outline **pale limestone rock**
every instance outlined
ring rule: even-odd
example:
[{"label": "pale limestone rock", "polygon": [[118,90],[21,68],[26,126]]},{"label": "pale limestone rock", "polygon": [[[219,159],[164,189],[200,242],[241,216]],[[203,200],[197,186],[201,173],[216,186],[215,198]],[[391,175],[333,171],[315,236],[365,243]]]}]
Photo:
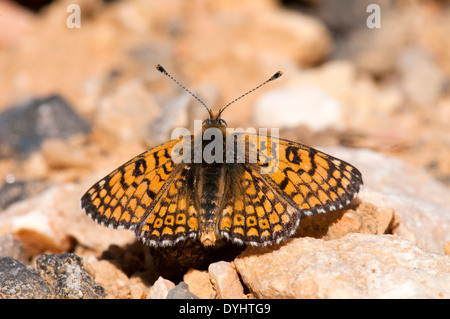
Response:
[{"label": "pale limestone rock", "polygon": [[332,128],[338,129],[342,128],[343,116],[341,106],[338,101],[319,88],[312,86],[283,88],[273,90],[261,96],[256,102],[254,110],[256,126],[267,128],[271,127],[282,128],[292,128],[302,125],[316,131]]},{"label": "pale limestone rock", "polygon": [[80,198],[91,185],[91,181],[87,183],[75,184],[67,183],[52,187],[38,195],[13,204],[1,212],[0,227],[0,236],[11,233],[22,240],[26,251],[29,256],[37,254],[46,250],[58,252],[70,249],[72,244],[71,237],[76,238],[79,243],[88,247],[101,251],[105,250],[112,244],[122,245],[135,241],[135,236],[131,231],[110,229],[96,223],[88,217],[80,207]]},{"label": "pale limestone rock", "polygon": [[54,187],[35,197],[24,200],[13,204],[1,213],[0,226],[0,235],[5,235],[10,233],[22,240],[26,252],[28,256],[36,255],[46,250],[55,251],[62,251],[67,250],[70,246],[70,241],[62,226],[64,225],[64,218],[60,211],[55,208],[61,203],[58,203],[58,196],[61,192],[60,188]]},{"label": "pale limestone rock", "polygon": [[304,238],[293,239],[277,249],[269,248],[249,248],[234,260],[238,272],[246,285],[258,298],[450,298],[450,256],[425,251],[406,240],[390,235],[350,234],[340,239],[325,241],[320,239]]},{"label": "pale limestone rock", "polygon": [[361,171],[364,185],[357,197],[361,201],[371,203],[377,207],[388,207],[393,209],[397,218],[398,226],[393,230],[395,234],[414,242],[419,246],[430,251],[443,253],[443,244],[450,240],[450,204],[449,189],[437,181],[430,175],[422,169],[415,167],[397,159],[366,149],[351,150],[339,147],[324,147],[320,149],[330,154],[351,163]]}]

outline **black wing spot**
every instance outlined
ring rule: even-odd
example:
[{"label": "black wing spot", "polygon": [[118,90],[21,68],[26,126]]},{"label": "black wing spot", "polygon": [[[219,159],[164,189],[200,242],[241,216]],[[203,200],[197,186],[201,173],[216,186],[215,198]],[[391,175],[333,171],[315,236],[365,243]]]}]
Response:
[{"label": "black wing spot", "polygon": [[285,156],[288,161],[292,163],[299,164],[300,162],[300,158],[298,155],[298,148],[297,148],[293,146],[288,146],[290,147],[287,147],[285,152]]},{"label": "black wing spot", "polygon": [[147,163],[144,158],[143,160],[142,158],[135,162],[135,167],[133,173],[134,176],[137,177],[142,175],[146,172],[147,168]]}]

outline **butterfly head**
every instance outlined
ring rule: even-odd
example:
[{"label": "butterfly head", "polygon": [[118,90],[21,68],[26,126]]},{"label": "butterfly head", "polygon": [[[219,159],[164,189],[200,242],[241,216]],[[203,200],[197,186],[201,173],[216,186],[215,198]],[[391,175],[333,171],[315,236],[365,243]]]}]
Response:
[{"label": "butterfly head", "polygon": [[209,127],[226,128],[227,126],[227,125],[226,121],[221,118],[220,119],[220,114],[214,115],[216,114],[210,113],[210,117],[207,119],[203,121],[202,125],[207,128]]}]

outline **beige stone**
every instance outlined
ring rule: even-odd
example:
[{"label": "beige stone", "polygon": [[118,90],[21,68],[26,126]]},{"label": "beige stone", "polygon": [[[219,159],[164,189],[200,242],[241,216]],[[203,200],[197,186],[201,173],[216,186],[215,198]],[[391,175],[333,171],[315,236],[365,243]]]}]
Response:
[{"label": "beige stone", "polygon": [[238,275],[236,271],[229,262],[219,261],[209,265],[208,270],[211,282],[217,294],[217,298],[222,299],[238,299],[245,298],[243,288]]},{"label": "beige stone", "polygon": [[135,79],[125,83],[117,89],[104,96],[100,102],[97,114],[95,118],[97,127],[103,130],[104,134],[108,134],[117,137],[124,142],[134,142],[138,138],[144,141],[145,137],[146,127],[159,113],[159,108],[150,92],[146,89],[141,81]]},{"label": "beige stone", "polygon": [[259,298],[450,298],[450,256],[425,251],[408,241],[391,235],[349,234],[341,239],[325,241],[320,239],[306,238],[292,239],[285,245],[274,248],[249,248],[234,260],[237,270],[246,286]]},{"label": "beige stone", "polygon": [[86,152],[78,147],[74,147],[74,142],[71,143],[65,140],[59,139],[49,139],[44,142],[42,146],[42,153],[44,157],[49,168],[57,169],[66,168],[78,168],[83,167],[85,168],[89,166],[90,162],[89,158],[87,156]]},{"label": "beige stone", "polygon": [[118,266],[107,260],[99,260],[93,256],[83,258],[83,264],[86,268],[88,272],[92,275],[97,284],[101,286],[105,289],[106,294],[106,298],[112,299],[115,298],[129,298],[130,292],[127,288],[129,282],[129,278],[125,273],[120,270]]},{"label": "beige stone", "polygon": [[369,203],[355,203],[343,209],[313,216],[309,216],[301,220],[299,228],[296,233],[296,236],[329,239],[336,239],[344,236],[349,233],[385,234],[390,232],[394,223],[394,211],[389,208],[378,208]]},{"label": "beige stone", "polygon": [[216,293],[211,284],[210,279],[210,274],[206,271],[202,271],[194,269],[191,269],[184,275],[183,280],[189,287],[189,291],[198,297],[202,299],[213,299],[216,297]]},{"label": "beige stone", "polygon": [[139,277],[134,277],[130,278],[128,286],[130,298],[133,299],[145,299],[147,295],[148,288],[142,281]]}]

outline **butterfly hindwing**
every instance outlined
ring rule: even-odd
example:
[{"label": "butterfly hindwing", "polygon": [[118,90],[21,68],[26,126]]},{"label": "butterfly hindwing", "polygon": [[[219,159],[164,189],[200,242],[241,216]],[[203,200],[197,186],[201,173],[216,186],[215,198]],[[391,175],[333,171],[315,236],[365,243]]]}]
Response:
[{"label": "butterfly hindwing", "polygon": [[135,231],[136,235],[146,243],[152,246],[168,246],[189,238],[196,238],[199,230],[197,209],[194,206],[193,194],[192,190],[194,186],[194,173],[189,165],[180,164],[174,172],[167,186],[158,196],[158,198],[152,210]]},{"label": "butterfly hindwing", "polygon": [[283,239],[293,234],[299,223],[299,218],[290,206],[271,185],[265,181],[252,165],[242,164],[230,165],[228,174],[225,204],[220,216],[218,228],[220,235],[238,244],[247,244],[259,246],[273,243],[277,243]]}]

